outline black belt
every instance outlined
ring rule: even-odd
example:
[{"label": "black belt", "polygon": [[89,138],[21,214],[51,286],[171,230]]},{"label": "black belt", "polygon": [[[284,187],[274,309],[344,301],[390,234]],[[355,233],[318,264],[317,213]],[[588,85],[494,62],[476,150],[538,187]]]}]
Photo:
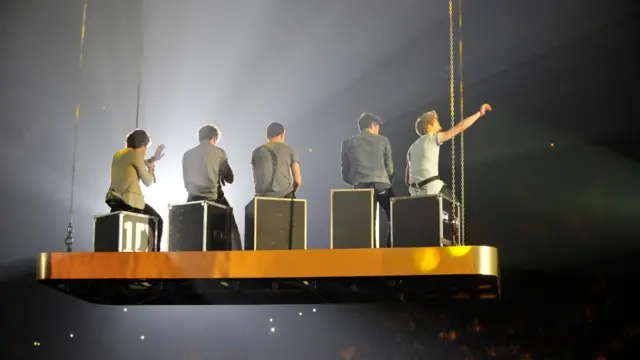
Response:
[{"label": "black belt", "polygon": [[417,183],[414,183],[410,184],[410,187],[417,188],[421,188],[426,185],[436,180],[440,180],[439,176],[437,175],[426,179],[416,184]]}]

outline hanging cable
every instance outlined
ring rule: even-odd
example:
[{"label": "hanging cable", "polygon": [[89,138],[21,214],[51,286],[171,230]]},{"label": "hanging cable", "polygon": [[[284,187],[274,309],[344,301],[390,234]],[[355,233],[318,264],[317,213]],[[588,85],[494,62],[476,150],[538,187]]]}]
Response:
[{"label": "hanging cable", "polygon": [[[144,47],[144,29],[142,29],[141,33],[142,40],[141,38],[140,50],[138,58],[138,73],[137,96],[137,104],[135,124],[135,129],[139,129],[140,107],[141,90],[142,72],[143,51]],[[140,14],[142,20],[143,14],[143,3],[141,0],[140,5],[141,9]],[[143,24],[142,21],[139,23]]]},{"label": "hanging cable", "polygon": [[[454,33],[453,10],[453,0],[449,0],[448,8],[449,16],[449,84],[450,106],[451,128],[455,128],[455,78],[454,55]],[[452,221],[454,221],[453,234],[453,240],[455,244],[458,237],[459,225],[455,225],[455,223],[459,209],[456,208],[456,174],[455,151],[455,137],[451,139],[451,188],[453,196],[452,215]]]},{"label": "hanging cable", "polygon": [[[454,82],[455,76],[454,71],[454,38],[453,15],[453,0],[449,0],[449,43],[450,47],[449,52],[449,70],[450,68],[449,78],[450,108],[451,124],[452,129],[455,125],[455,86]],[[455,138],[451,138],[451,148],[452,178],[451,183],[452,191],[455,197],[456,184],[455,179],[456,172],[455,165]]]},{"label": "hanging cable", "polygon": [[[459,65],[459,92],[460,112],[459,110],[460,121],[464,121],[464,83],[463,50],[463,0],[458,0],[458,28],[459,50],[459,55],[458,59]],[[460,199],[459,228],[461,239],[461,245],[465,245],[465,234],[466,230],[465,219],[465,160],[464,137],[464,131],[462,131],[460,135]]]},{"label": "hanging cable", "polygon": [[[78,101],[75,110],[73,141],[72,168],[71,175],[71,187],[68,224],[67,235],[65,239],[66,251],[71,253],[74,240],[73,237],[73,219],[75,188],[75,184],[76,162],[78,142],[79,124],[79,120],[81,109],[79,99]],[[86,19],[88,0],[84,0],[81,28],[80,47],[78,68],[79,72],[78,87],[81,83],[83,64],[83,54],[86,26]],[[80,97],[80,91],[78,91],[78,97]]]}]

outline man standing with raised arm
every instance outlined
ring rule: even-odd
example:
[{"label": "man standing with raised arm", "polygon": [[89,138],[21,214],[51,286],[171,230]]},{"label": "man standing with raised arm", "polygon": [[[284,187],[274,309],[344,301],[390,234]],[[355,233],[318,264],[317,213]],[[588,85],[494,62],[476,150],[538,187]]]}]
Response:
[{"label": "man standing with raised arm", "polygon": [[[362,188],[371,188],[375,190],[375,197],[376,201],[384,211],[390,224],[390,199],[394,196],[391,186],[395,173],[390,142],[387,138],[378,134],[383,121],[378,117],[369,113],[363,113],[357,122],[360,133],[343,141],[341,154],[342,176],[343,181],[357,189]],[[390,248],[390,231],[386,240],[386,246]]]}]

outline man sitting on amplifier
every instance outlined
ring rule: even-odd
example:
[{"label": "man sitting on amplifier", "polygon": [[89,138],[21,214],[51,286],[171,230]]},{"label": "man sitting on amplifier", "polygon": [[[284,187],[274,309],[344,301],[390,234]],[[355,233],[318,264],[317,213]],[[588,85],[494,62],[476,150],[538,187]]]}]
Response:
[{"label": "man sitting on amplifier", "polygon": [[[369,113],[363,113],[358,121],[359,134],[346,139],[342,144],[341,156],[342,178],[344,182],[356,188],[371,188],[375,190],[375,197],[376,201],[384,211],[390,223],[391,220],[390,213],[390,200],[394,195],[391,186],[395,173],[391,147],[389,139],[378,134],[383,121],[378,117]],[[390,248],[390,231],[385,245]]]},{"label": "man sitting on amplifier", "polygon": [[295,198],[295,194],[302,185],[301,172],[299,162],[298,155],[294,148],[284,143],[285,135],[285,129],[283,125],[274,121],[267,126],[267,134],[268,142],[253,150],[251,159],[254,181],[255,195],[263,197]]},{"label": "man sitting on amplifier", "polygon": [[416,131],[420,137],[411,146],[407,155],[407,164],[405,172],[405,181],[409,188],[409,192],[412,196],[437,194],[441,193],[450,198],[454,197],[451,191],[440,178],[438,174],[439,152],[440,145],[454,137],[471,126],[481,117],[485,115],[487,111],[491,111],[491,105],[485,104],[481,106],[478,112],[465,119],[447,131],[443,131],[438,118],[438,114],[433,110],[425,113],[416,120],[415,127]]},{"label": "man sitting on amplifier", "polygon": [[139,213],[157,218],[157,250],[159,250],[163,227],[163,221],[158,212],[145,202],[140,185],[140,180],[147,187],[152,185],[156,180],[154,172],[156,162],[164,156],[164,145],[160,144],[152,157],[146,160],[144,159],[147,149],[151,142],[150,138],[145,130],[137,129],[126,136],[126,147],[113,155],[111,167],[110,186],[104,201],[110,206],[111,212],[124,211]]},{"label": "man sitting on amplifier", "polygon": [[[204,125],[198,131],[199,144],[186,152],[183,157],[182,162],[184,185],[188,193],[188,202],[205,200],[214,202],[230,208],[230,204],[226,198],[221,186],[234,183],[234,174],[229,164],[226,152],[221,148],[217,146],[220,136],[220,132],[218,128],[213,125]],[[231,240],[233,249],[240,249],[240,236],[235,219],[232,212],[230,221],[231,229]]]}]

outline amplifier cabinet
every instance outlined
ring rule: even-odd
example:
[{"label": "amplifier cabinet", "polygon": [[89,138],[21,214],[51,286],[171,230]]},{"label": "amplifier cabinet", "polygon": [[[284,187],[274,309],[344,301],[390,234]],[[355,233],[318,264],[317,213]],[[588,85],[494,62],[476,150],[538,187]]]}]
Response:
[{"label": "amplifier cabinet", "polygon": [[95,252],[143,252],[154,251],[157,244],[157,218],[141,214],[123,211],[120,211],[111,213],[94,216],[94,223],[93,246]]},{"label": "amplifier cabinet", "polygon": [[391,236],[392,247],[422,247],[451,245],[453,243],[452,230],[453,223],[450,218],[452,211],[452,201],[441,194],[428,195],[401,197],[391,198],[391,226],[392,238]]},{"label": "amplifier cabinet", "polygon": [[272,250],[307,249],[307,200],[264,197],[254,197],[247,205],[245,209],[245,250]]},{"label": "amplifier cabinet", "polygon": [[231,225],[232,208],[221,205],[211,201],[194,201],[180,204],[173,204],[169,205],[168,230],[168,251],[218,251],[231,250]]},{"label": "amplifier cabinet", "polygon": [[330,243],[332,249],[376,248],[376,228],[375,223],[376,219],[375,212],[377,206],[374,189],[332,189],[330,193],[330,206],[331,210],[330,219]]}]

